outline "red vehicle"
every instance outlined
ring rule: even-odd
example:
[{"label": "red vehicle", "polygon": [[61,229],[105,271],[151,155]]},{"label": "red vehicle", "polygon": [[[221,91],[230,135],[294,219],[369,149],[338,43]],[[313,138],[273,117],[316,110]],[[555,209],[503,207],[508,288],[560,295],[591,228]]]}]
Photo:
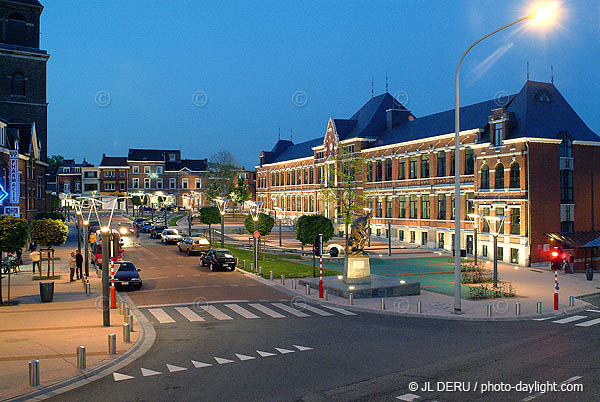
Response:
[{"label": "red vehicle", "polygon": [[[101,267],[102,263],[102,237],[99,230],[96,236],[96,242],[91,245],[91,253],[92,263],[98,265],[96,266]],[[110,258],[111,261],[117,261],[123,259],[123,252],[121,240],[119,233],[116,229],[112,231],[114,246],[119,249],[117,255]]]}]

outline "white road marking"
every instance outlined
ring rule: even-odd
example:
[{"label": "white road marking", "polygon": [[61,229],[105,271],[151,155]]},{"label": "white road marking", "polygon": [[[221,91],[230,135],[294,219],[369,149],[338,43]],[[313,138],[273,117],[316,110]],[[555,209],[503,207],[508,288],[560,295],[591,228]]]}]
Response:
[{"label": "white road marking", "polygon": [[183,371],[187,370],[187,368],[173,365],[167,364],[166,365],[167,369],[168,367],[169,372],[176,372]]},{"label": "white road marking", "polygon": [[232,317],[222,312],[210,304],[209,306],[200,306],[201,308],[214,317],[219,320],[232,320]]},{"label": "white road marking", "polygon": [[275,356],[276,354],[268,352],[261,351],[257,350],[257,353],[262,357],[264,357]]},{"label": "white road marking", "polygon": [[251,319],[255,319],[260,318],[260,317],[251,312],[236,304],[226,304],[224,305],[232,310],[245,318]]},{"label": "white road marking", "polygon": [[307,310],[310,311],[322,316],[333,316],[333,314],[328,312],[306,304],[306,305],[302,306]]},{"label": "white road marking", "polygon": [[159,308],[155,309],[151,309],[147,310],[160,322],[158,323],[171,323],[175,322],[165,311]]},{"label": "white road marking", "polygon": [[551,317],[536,318],[532,320],[537,321],[544,321],[549,319],[556,318],[556,317],[549,316]]},{"label": "white road marking", "polygon": [[267,307],[260,304],[254,303],[249,304],[249,305],[266,314],[274,318],[285,318],[285,316]]},{"label": "white road marking", "polygon": [[185,275],[177,275],[177,277],[185,277]]},{"label": "white road marking", "polygon": [[[523,399],[522,398],[522,402],[527,402],[532,400],[540,396],[545,394],[546,393],[539,392],[538,393],[531,395]],[[582,376],[574,376],[560,383],[559,386],[561,385],[570,383],[582,378]]]},{"label": "white road marking", "polygon": [[256,357],[244,355],[242,354],[237,354],[236,352],[236,356],[242,361],[251,360],[256,359]]},{"label": "white road marking", "polygon": [[[185,302],[183,303],[162,304],[150,305],[146,305],[136,306],[139,308],[154,308],[162,307],[185,306],[192,306],[196,304],[193,302]],[[202,304],[210,304],[231,303],[244,303],[249,301],[247,300],[217,300],[213,301],[202,301]]]},{"label": "white road marking", "polygon": [[232,363],[235,361],[231,360],[217,357],[214,357],[214,358],[218,364],[223,364]]},{"label": "white road marking", "polygon": [[146,280],[154,280],[163,279],[167,279],[170,277],[166,276],[164,276],[162,277],[146,278],[143,279]]},{"label": "white road marking", "polygon": [[421,399],[421,397],[417,395],[409,393],[396,397],[396,399],[408,402],[418,401],[416,400]]},{"label": "white road marking", "polygon": [[187,319],[191,322],[205,321],[204,319],[189,308],[187,307],[175,307],[176,312],[177,311]]},{"label": "white road marking", "polygon": [[553,323],[564,324],[569,323],[575,321],[581,320],[582,319],[587,318],[586,316],[576,315],[569,317],[554,321],[552,321]]},{"label": "white road marking", "polygon": [[351,316],[357,315],[357,314],[341,308],[331,306],[323,305],[323,307],[334,311],[340,313],[344,315]]},{"label": "white road marking", "polygon": [[197,368],[200,368],[212,366],[212,364],[205,363],[201,362],[199,362],[192,360],[192,364]]},{"label": "white road marking", "polygon": [[596,319],[595,319],[587,321],[581,323],[575,324],[575,326],[586,327],[587,327],[598,324],[600,323],[600,318]]},{"label": "white road marking", "polygon": [[119,381],[131,379],[135,378],[135,377],[128,375],[122,374],[115,372],[113,372],[113,375],[114,381]]},{"label": "white road marking", "polygon": [[590,310],[586,310],[586,312],[600,313],[600,310],[588,309]]},{"label": "white road marking", "polygon": [[285,311],[298,317],[309,317],[311,316],[299,310],[281,303],[272,303],[272,305]]},{"label": "white road marking", "polygon": [[163,373],[156,371],[148,369],[142,368],[141,367],[141,372],[144,377],[149,376],[159,375]]},{"label": "white road marking", "polygon": [[283,354],[294,353],[295,351],[287,349],[279,348],[275,348],[279,353]]},{"label": "white road marking", "polygon": [[296,345],[292,345],[300,351],[304,351],[313,350],[313,348],[309,347],[302,346]]}]

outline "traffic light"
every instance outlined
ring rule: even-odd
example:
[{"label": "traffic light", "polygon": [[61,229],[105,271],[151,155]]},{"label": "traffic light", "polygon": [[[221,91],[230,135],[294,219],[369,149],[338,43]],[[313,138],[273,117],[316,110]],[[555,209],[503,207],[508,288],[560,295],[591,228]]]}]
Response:
[{"label": "traffic light", "polygon": [[313,246],[313,251],[316,257],[317,256],[322,256],[323,252],[323,235],[321,234],[316,234]]},{"label": "traffic light", "polygon": [[561,248],[559,247],[554,247],[550,254],[551,258],[551,269],[556,270],[560,270],[561,268],[563,257],[563,253]]}]

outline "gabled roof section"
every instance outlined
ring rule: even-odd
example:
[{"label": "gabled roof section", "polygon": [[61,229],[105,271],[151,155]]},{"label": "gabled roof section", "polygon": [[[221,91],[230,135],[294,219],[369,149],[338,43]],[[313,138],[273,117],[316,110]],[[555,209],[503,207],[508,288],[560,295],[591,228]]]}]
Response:
[{"label": "gabled roof section", "polygon": [[339,139],[342,139],[346,137],[355,127],[357,122],[356,120],[346,119],[333,119],[338,136]]},{"label": "gabled roof section", "polygon": [[103,155],[103,158],[99,166],[102,167],[128,167],[127,158],[128,157],[116,157]]},{"label": "gabled roof section", "polygon": [[338,130],[338,136],[340,140],[344,140],[352,138],[365,138],[376,139],[386,128],[387,123],[386,118],[386,110],[391,109],[407,110],[387,92],[372,98],[355,113],[349,120],[355,122],[351,130],[343,135],[339,132],[340,130],[336,123]]},{"label": "gabled roof section", "polygon": [[315,139],[296,144],[291,145],[286,148],[281,154],[274,156],[272,160],[263,162],[266,163],[275,163],[284,161],[289,160],[311,157],[314,155],[313,147],[318,146],[323,144],[322,138]]},{"label": "gabled roof section", "polygon": [[14,3],[23,5],[27,5],[36,7],[43,8],[43,6],[39,1],[35,0],[4,0],[9,3]]},{"label": "gabled roof section", "polygon": [[6,129],[8,143],[9,149],[17,149],[17,142],[19,153],[26,155],[32,154],[34,150],[34,145],[31,141],[36,141],[35,130],[35,123],[29,123],[11,122],[7,124]]}]

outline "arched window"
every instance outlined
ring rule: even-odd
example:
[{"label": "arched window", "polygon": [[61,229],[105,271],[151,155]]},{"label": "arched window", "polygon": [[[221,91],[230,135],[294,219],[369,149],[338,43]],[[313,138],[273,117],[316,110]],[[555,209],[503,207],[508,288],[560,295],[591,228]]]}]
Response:
[{"label": "arched window", "polygon": [[470,148],[466,148],[465,153],[465,173],[466,175],[470,175],[474,173],[474,164],[475,160],[473,150]]},{"label": "arched window", "polygon": [[22,74],[18,73],[11,75],[11,96],[23,96],[23,98],[26,94],[25,89],[25,78]]},{"label": "arched window", "polygon": [[487,165],[483,165],[481,169],[480,177],[481,177],[480,189],[484,189],[486,190],[490,188],[490,183],[489,168]]},{"label": "arched window", "polygon": [[568,134],[569,133],[563,132],[561,134],[562,141],[560,145],[560,157],[572,157],[572,140]]},{"label": "arched window", "polygon": [[520,188],[520,168],[519,164],[515,162],[511,165],[510,172],[510,188],[512,189],[516,189]]},{"label": "arched window", "polygon": [[504,189],[504,168],[503,164],[499,163],[500,164],[496,165],[495,172],[495,189]]}]

